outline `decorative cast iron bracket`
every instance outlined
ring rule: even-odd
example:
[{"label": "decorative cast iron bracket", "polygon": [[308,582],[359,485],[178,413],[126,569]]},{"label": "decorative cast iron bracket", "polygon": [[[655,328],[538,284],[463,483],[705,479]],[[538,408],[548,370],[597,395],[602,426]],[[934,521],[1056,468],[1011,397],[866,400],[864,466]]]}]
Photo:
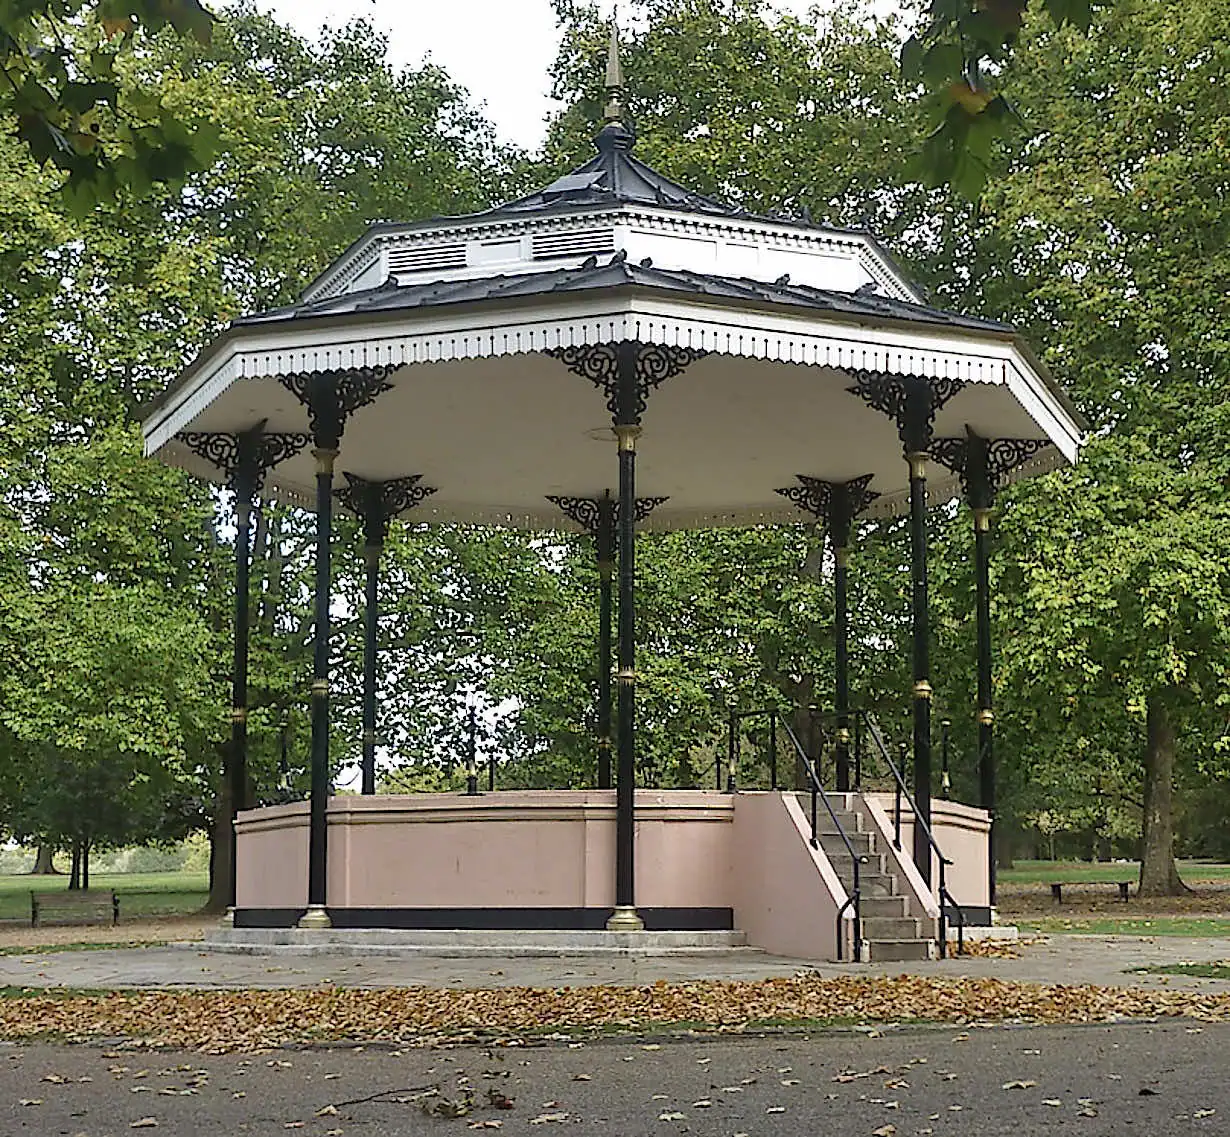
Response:
[{"label": "decorative cast iron bracket", "polygon": [[949,378],[906,378],[871,372],[853,371],[857,383],[847,391],[859,396],[869,405],[895,421],[899,435],[907,454],[927,452],[932,439],[935,417],[940,409],[964,387],[963,381]]},{"label": "decorative cast iron bracket", "polygon": [[[796,476],[799,486],[779,488],[775,492],[793,502],[799,509],[816,517],[833,531],[845,527],[882,495],[868,488],[874,475],[869,474],[844,482],[831,482],[801,474]],[[845,492],[843,510],[836,509],[843,488]]]},{"label": "decorative cast iron bracket", "polygon": [[1049,444],[1048,440],[1010,438],[984,439],[967,427],[966,438],[941,438],[933,440],[931,453],[935,460],[959,476],[967,500],[974,509],[990,509],[996,494],[1014,470],[1023,465]]},{"label": "decorative cast iron bracket", "polygon": [[375,481],[344,471],[348,485],[335,489],[334,494],[346,508],[364,521],[367,545],[381,545],[387,535],[389,523],[393,518],[411,510],[438,490],[434,487],[422,485],[420,474],[382,481]]},{"label": "decorative cast iron bracket", "polygon": [[[611,524],[619,524],[620,504],[617,499],[600,499],[552,495],[546,495],[546,499],[556,506],[569,518],[591,535],[597,535],[601,529],[603,505],[609,503]],[[643,521],[660,505],[669,500],[668,496],[636,498],[633,517],[635,522]]]},{"label": "decorative cast iron bracket", "polygon": [[253,427],[237,433],[191,431],[178,434],[178,440],[224,473],[228,487],[249,503],[262,490],[266,473],[276,465],[300,452],[311,440],[309,435],[302,433],[265,433],[264,429],[265,419]]},{"label": "decorative cast iron bracket", "polygon": [[[647,405],[648,393],[663,382],[678,375],[707,353],[703,350],[659,344],[626,341],[615,343],[569,346],[549,349],[544,353],[558,360],[566,367],[599,387],[606,397],[606,405],[617,425],[638,425]],[[623,405],[622,379],[632,381],[631,395],[633,408]],[[630,367],[631,375],[625,373]]]},{"label": "decorative cast iron bracket", "polygon": [[313,440],[319,448],[337,450],[346,421],[354,411],[374,401],[377,396],[392,388],[386,379],[399,368],[395,365],[377,365],[326,372],[301,372],[278,376],[280,383],[296,396],[309,412]]}]

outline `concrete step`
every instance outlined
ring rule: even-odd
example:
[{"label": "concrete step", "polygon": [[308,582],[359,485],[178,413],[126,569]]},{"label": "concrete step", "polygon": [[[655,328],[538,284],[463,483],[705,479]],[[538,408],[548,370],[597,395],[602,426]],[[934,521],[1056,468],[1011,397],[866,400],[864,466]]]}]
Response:
[{"label": "concrete step", "polygon": [[936,957],[937,951],[934,940],[918,938],[913,939],[865,939],[864,944],[864,958],[870,962],[928,960]]},{"label": "concrete step", "polygon": [[[846,834],[855,852],[861,855],[871,854],[875,852],[874,835],[870,833],[847,830]],[[818,836],[821,847],[830,855],[846,855],[846,847],[840,834],[819,832]]]},{"label": "concrete step", "polygon": [[[922,921],[912,917],[896,916],[868,916],[864,914],[862,921],[863,935],[865,939],[876,940],[903,940],[922,939]],[[860,903],[860,909],[864,906]]]},{"label": "concrete step", "polygon": [[[892,876],[886,865],[886,858],[880,854],[868,853],[858,855],[860,872],[860,876]],[[853,863],[850,855],[843,846],[838,852],[826,851],[829,861],[842,879],[853,876]]]},{"label": "concrete step", "polygon": [[905,917],[908,913],[908,898],[902,895],[882,896],[870,896],[865,893],[860,897],[860,908],[864,918],[882,918]]},{"label": "concrete step", "polygon": [[672,932],[657,931],[628,932],[549,930],[484,931],[427,929],[379,929],[211,928],[204,940],[182,945],[190,949],[257,955],[422,956],[442,958],[551,958],[559,956],[592,956],[741,954],[760,954],[757,949],[748,947],[746,933],[738,931]]},{"label": "concrete step", "polygon": [[[895,878],[888,875],[875,873],[867,874],[860,873],[860,896],[862,901],[878,898],[896,897]],[[848,873],[844,875],[838,871],[838,877],[848,893],[853,887],[852,874]]]}]

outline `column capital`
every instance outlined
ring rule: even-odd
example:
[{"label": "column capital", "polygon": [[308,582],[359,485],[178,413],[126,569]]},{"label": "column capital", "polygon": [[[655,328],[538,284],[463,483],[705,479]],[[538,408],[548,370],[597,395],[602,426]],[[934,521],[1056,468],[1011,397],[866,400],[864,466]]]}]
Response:
[{"label": "column capital", "polygon": [[612,343],[575,345],[550,349],[544,353],[558,360],[570,370],[594,383],[605,394],[607,407],[616,425],[637,425],[646,408],[649,392],[666,380],[678,375],[707,353],[700,349],[634,341],[621,341]]},{"label": "column capital", "polygon": [[835,482],[796,473],[797,486],[778,488],[775,492],[791,501],[803,512],[810,513],[827,527],[835,549],[848,546],[850,529],[852,522],[882,495],[869,489],[873,474],[867,474],[847,481]]},{"label": "column capital", "polygon": [[236,494],[238,503],[251,504],[262,489],[265,476],[274,466],[300,452],[311,440],[307,433],[265,432],[266,420],[261,420],[249,429],[235,433],[190,431],[177,434],[177,440],[221,471],[228,487]]},{"label": "column capital", "polygon": [[370,480],[347,471],[342,471],[347,483],[333,492],[340,503],[364,522],[366,546],[380,548],[387,535],[389,523],[393,518],[411,510],[438,490],[434,487],[422,484],[423,475],[419,474],[388,480]]}]

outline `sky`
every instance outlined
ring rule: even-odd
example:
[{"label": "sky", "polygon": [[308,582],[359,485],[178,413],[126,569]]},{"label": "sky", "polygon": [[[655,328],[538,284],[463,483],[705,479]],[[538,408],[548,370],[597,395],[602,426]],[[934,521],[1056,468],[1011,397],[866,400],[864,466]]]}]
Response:
[{"label": "sky", "polygon": [[[304,34],[315,36],[322,25],[340,26],[361,15],[390,36],[390,56],[396,65],[418,65],[426,56],[443,68],[479,102],[503,139],[530,149],[538,148],[545,134],[544,120],[553,108],[548,92],[548,71],[560,39],[549,0],[258,0],[260,7]],[[803,16],[816,0],[775,0],[776,6]],[[611,12],[613,0],[599,0],[600,9]]]}]

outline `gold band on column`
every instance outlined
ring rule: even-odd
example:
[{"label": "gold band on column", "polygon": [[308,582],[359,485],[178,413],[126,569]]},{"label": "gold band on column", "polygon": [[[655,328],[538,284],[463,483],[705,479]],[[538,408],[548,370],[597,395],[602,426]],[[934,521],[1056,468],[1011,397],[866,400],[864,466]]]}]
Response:
[{"label": "gold band on column", "polygon": [[635,670],[627,669],[629,670],[620,670],[616,672],[616,679],[620,684],[629,685],[634,685],[638,679]]},{"label": "gold band on column", "polygon": [[844,546],[838,546],[833,549],[834,560],[837,565],[842,567],[846,566],[848,559],[848,548]]},{"label": "gold band on column", "polygon": [[313,681],[311,688],[311,693],[313,697],[327,697],[330,689],[329,681],[321,679]]},{"label": "gold band on column", "polygon": [[238,707],[232,709],[231,716],[231,721],[235,723],[246,723],[248,716],[248,708]]},{"label": "gold band on column", "polygon": [[926,477],[926,464],[928,457],[927,451],[913,451],[906,454],[906,459],[909,465],[910,477],[921,479]]},{"label": "gold band on column", "polygon": [[923,679],[915,682],[912,689],[914,698],[927,700],[931,699],[933,692],[933,688],[927,680]]},{"label": "gold band on column", "polygon": [[334,464],[338,454],[337,449],[317,448],[311,452],[316,461],[316,471],[318,475],[332,475],[334,468]]},{"label": "gold band on column", "polygon": [[992,710],[988,708],[982,708],[977,713],[977,722],[982,725],[991,726],[994,722],[994,714]]},{"label": "gold band on column", "polygon": [[634,451],[637,439],[641,433],[642,429],[639,425],[629,424],[620,424],[613,427],[617,440],[619,451]]},{"label": "gold band on column", "polygon": [[631,906],[617,906],[606,924],[606,930],[617,932],[638,932],[644,930],[644,924],[635,907]]},{"label": "gold band on column", "polygon": [[975,529],[980,532],[989,532],[991,528],[991,523],[992,509],[980,509],[973,510]]},{"label": "gold band on column", "polygon": [[851,740],[851,730],[847,727],[839,727],[836,732],[837,742],[848,745]]},{"label": "gold band on column", "polygon": [[612,579],[614,571],[614,563],[610,561],[602,561],[598,562],[599,577],[603,580],[608,581]]}]

